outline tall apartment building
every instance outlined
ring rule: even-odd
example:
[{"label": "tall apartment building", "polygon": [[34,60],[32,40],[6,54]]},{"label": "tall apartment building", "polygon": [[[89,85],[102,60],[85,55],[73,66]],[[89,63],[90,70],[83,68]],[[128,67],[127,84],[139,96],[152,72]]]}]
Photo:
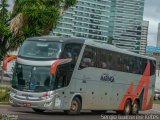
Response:
[{"label": "tall apartment building", "polygon": [[160,22],[158,25],[158,29],[157,40],[157,47],[160,47]]},{"label": "tall apartment building", "polygon": [[140,48],[140,49],[139,53],[143,55],[147,54],[146,53],[147,39],[148,33],[149,21],[144,21],[142,22],[141,35]]},{"label": "tall apartment building", "polygon": [[139,53],[140,48],[141,32],[141,27],[143,19],[144,4],[144,0],[111,0],[115,2],[115,14],[114,25],[113,34],[114,42],[117,47],[129,50],[134,52]]},{"label": "tall apartment building", "polygon": [[73,7],[70,8],[65,12],[57,26],[53,31],[53,35],[60,35],[70,37],[75,36],[73,37],[87,38],[97,40],[101,40],[106,41],[111,40],[114,45],[118,47],[133,51],[138,53],[140,48],[141,30],[141,24],[143,19],[144,1],[145,0],[77,0],[77,4]]},{"label": "tall apartment building", "polygon": [[72,7],[67,10],[69,11],[66,11],[62,17],[62,18],[57,26],[57,27],[53,32],[54,35],[61,35],[70,37],[73,36],[85,38],[87,38],[99,40],[103,40],[107,41],[108,37],[108,36],[112,36],[114,16],[114,14],[111,18],[112,10],[112,4],[111,0],[77,0],[77,3],[75,7]]}]

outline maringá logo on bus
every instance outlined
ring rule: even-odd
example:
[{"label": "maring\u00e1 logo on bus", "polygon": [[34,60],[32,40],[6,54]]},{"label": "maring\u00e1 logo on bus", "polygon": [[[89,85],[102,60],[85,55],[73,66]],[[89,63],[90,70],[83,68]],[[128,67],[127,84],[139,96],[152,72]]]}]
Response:
[{"label": "maring\u00e1 logo on bus", "polygon": [[102,75],[100,79],[101,80],[103,81],[114,82],[114,76],[108,76],[110,75],[105,73],[103,74]]}]

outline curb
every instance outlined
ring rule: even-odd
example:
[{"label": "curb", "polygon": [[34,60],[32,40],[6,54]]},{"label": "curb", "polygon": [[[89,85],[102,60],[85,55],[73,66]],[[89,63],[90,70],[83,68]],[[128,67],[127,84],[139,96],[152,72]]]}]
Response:
[{"label": "curb", "polygon": [[8,102],[0,102],[0,105],[10,105],[10,103]]}]

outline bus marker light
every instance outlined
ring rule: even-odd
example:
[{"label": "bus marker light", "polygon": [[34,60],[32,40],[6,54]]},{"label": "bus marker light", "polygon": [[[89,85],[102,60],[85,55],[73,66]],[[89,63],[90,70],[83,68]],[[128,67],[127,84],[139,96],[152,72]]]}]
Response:
[{"label": "bus marker light", "polygon": [[46,92],[43,94],[43,98],[44,97],[48,96],[48,92]]}]

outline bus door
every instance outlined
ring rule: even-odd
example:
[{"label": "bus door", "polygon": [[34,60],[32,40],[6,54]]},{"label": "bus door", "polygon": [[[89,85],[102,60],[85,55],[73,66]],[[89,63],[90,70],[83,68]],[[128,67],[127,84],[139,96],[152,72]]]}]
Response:
[{"label": "bus door", "polygon": [[81,44],[73,43],[69,43],[65,44],[61,54],[60,58],[64,59],[68,62],[63,63],[65,64],[60,64],[57,69],[56,78],[56,84],[55,82],[56,89],[69,86],[66,90],[70,91],[71,95],[75,89],[75,85],[73,85],[74,80],[71,81],[71,79],[74,79],[74,75],[76,74],[73,74],[74,72],[75,67],[79,54],[81,50],[82,46]]},{"label": "bus door", "polygon": [[76,90],[78,93],[79,91],[82,97],[82,102],[83,100],[82,107],[84,109],[91,109],[95,106],[94,102],[95,103],[94,93],[95,89],[94,84],[92,78],[89,74],[93,74],[88,72],[91,71],[91,68],[78,68],[80,69],[76,72],[75,76],[76,80]]}]

